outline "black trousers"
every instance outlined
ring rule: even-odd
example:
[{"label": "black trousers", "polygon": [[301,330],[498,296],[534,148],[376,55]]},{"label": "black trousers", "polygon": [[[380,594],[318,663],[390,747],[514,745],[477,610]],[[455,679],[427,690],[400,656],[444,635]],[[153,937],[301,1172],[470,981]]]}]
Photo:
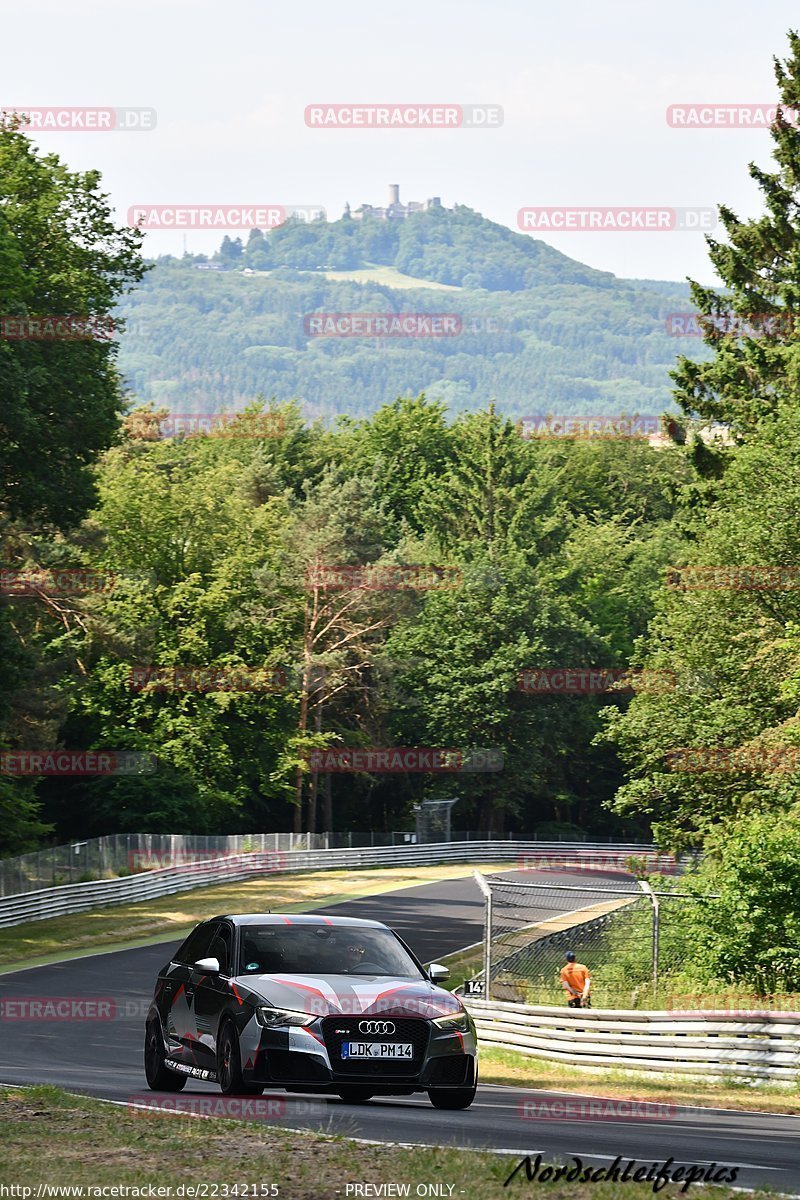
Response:
[{"label": "black trousers", "polygon": [[588,996],[583,1002],[581,997],[573,997],[568,1000],[568,1006],[571,1008],[591,1008],[591,1000]]}]

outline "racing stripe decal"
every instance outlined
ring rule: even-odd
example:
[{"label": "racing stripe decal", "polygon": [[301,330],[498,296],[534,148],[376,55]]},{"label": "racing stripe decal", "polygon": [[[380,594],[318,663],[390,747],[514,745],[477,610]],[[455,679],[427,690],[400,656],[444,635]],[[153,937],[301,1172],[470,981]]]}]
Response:
[{"label": "racing stripe decal", "polygon": [[[339,999],[331,988],[331,994],[327,995],[317,987],[302,983],[294,979],[286,979],[278,976],[274,976],[275,981],[285,986],[315,995],[325,1002],[330,1008],[332,1014],[343,1012],[340,1003],[338,1003]],[[323,1012],[316,1015],[326,1015]],[[332,1007],[335,1003],[338,1007]]]}]

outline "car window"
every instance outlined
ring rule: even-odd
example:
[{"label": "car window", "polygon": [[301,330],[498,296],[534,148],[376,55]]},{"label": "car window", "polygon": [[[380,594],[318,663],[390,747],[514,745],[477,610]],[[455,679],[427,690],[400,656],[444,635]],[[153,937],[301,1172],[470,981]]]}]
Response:
[{"label": "car window", "polygon": [[232,949],[232,930],[229,925],[222,923],[218,926],[210,947],[209,956],[217,958],[220,964],[220,972],[224,975],[231,975]]},{"label": "car window", "polygon": [[210,956],[210,948],[219,927],[218,922],[209,922],[200,925],[192,932],[177,952],[175,956],[175,961],[185,964],[192,964],[198,960]]},{"label": "car window", "polygon": [[423,976],[419,968],[391,931],[371,928],[304,925],[288,926],[269,925],[247,925],[242,928],[239,973],[244,974],[369,974],[418,979]]}]

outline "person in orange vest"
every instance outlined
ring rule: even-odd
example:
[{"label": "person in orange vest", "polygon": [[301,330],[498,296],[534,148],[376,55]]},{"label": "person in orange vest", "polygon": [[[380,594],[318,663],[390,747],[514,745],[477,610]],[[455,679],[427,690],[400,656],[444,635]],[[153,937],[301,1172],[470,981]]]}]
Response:
[{"label": "person in orange vest", "polygon": [[568,996],[568,1006],[572,1008],[591,1008],[590,992],[591,988],[591,977],[588,968],[584,965],[575,961],[575,953],[569,950],[566,954],[567,961],[560,973],[561,984]]}]

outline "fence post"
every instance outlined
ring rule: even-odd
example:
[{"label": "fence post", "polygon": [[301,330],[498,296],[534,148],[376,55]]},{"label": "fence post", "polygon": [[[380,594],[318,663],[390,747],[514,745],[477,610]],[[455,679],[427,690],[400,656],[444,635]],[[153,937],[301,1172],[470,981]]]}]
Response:
[{"label": "fence post", "polygon": [[651,900],[653,916],[652,933],[652,972],[654,1001],[658,992],[659,966],[660,913],[658,898],[647,881],[639,879],[638,882],[641,889]]},{"label": "fence post", "polygon": [[491,956],[492,928],[492,893],[482,874],[478,870],[473,870],[473,876],[485,899],[484,928],[484,952],[483,963],[484,985],[484,996],[487,1001],[491,998],[491,971],[492,967]]}]

